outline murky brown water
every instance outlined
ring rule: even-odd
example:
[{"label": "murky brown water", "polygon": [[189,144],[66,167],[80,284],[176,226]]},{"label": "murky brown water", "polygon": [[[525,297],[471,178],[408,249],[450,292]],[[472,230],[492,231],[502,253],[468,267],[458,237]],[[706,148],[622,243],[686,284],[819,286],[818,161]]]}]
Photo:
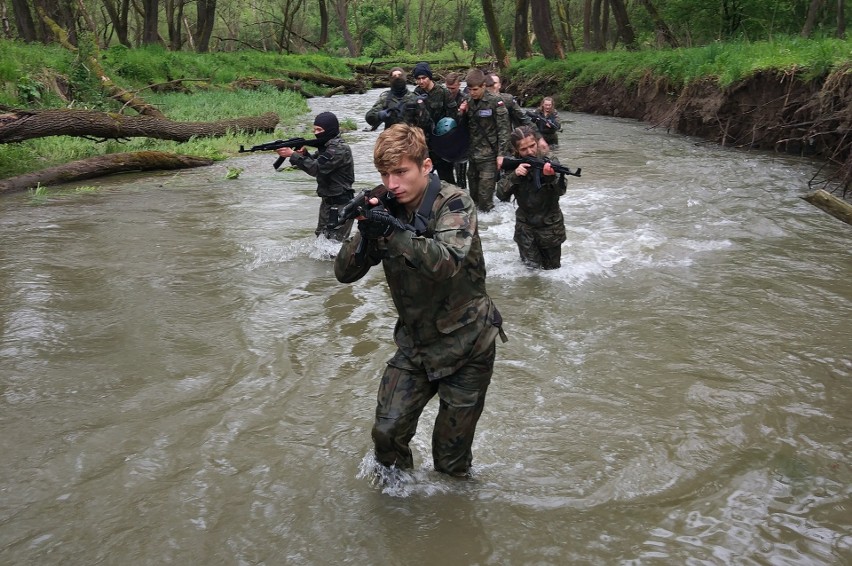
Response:
[{"label": "murky brown water", "polygon": [[[335,244],[313,238],[317,201],[312,180],[300,172],[272,172],[273,155],[253,155],[203,169],[100,180],[101,192],[35,202],[25,194],[0,198],[0,563],[7,564],[840,564],[852,561],[852,418],[852,257],[850,228],[799,199],[814,166],[798,159],[727,150],[658,132],[629,121],[569,114],[559,153],[563,163],[584,168],[562,200],[569,231],[560,271],[535,274],[521,267],[513,241],[513,206],[502,203],[480,221],[491,293],[506,319],[511,342],[499,346],[495,375],[474,448],[476,478],[453,481],[430,471],[429,437],[436,406],[429,405],[414,443],[417,469],[408,481],[383,492],[364,477],[371,453],[370,429],[378,377],[390,354],[394,311],[379,268],[353,287],[337,284],[331,268]],[[362,122],[375,93],[310,101],[315,112],[329,109]],[[361,188],[377,183],[370,152],[377,132],[350,133]],[[237,181],[223,178],[230,165],[246,168]]]}]

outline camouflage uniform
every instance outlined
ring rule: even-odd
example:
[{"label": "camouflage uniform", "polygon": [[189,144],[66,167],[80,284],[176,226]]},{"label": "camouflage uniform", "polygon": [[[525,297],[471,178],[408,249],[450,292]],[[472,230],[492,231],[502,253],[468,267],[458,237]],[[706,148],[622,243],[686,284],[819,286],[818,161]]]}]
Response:
[{"label": "camouflage uniform", "polygon": [[[484,259],[478,234],[475,206],[466,192],[442,181],[425,234],[420,237],[411,232],[396,230],[387,238],[369,241],[367,258],[361,266],[356,265],[354,254],[361,239],[359,231],[343,244],[335,262],[335,275],[342,283],[351,283],[363,277],[371,267],[381,262],[398,316],[394,334],[397,351],[388,362],[378,391],[375,421],[372,432],[377,461],[386,466],[413,468],[413,459],[409,444],[415,433],[419,417],[426,404],[437,392],[440,402],[432,439],[433,462],[436,470],[456,476],[469,474],[472,460],[471,448],[477,422],[481,414],[493,371],[496,335],[503,337],[500,314],[486,292]],[[392,213],[405,222],[412,222],[402,206]],[[433,173],[430,182],[439,182]]]},{"label": "camouflage uniform", "polygon": [[[428,114],[424,102],[418,99],[417,95],[406,89],[405,93],[400,96],[389,90],[382,93],[378,100],[366,114],[365,118],[368,124],[375,129],[384,122],[385,128],[397,123],[405,123],[423,128],[428,126]],[[379,117],[379,113],[384,110],[389,112],[389,116],[384,121]]]},{"label": "camouflage uniform", "polygon": [[[565,175],[541,176],[541,189],[536,187],[532,170],[528,170],[528,174],[520,177],[513,171],[504,176],[497,184],[496,195],[499,200],[508,202],[513,195],[517,204],[514,240],[517,244],[522,261],[529,266],[545,269],[555,269],[561,266],[561,244],[567,239],[563,215],[558,200],[566,191]],[[557,158],[549,158],[553,163],[558,164]]]},{"label": "camouflage uniform", "polygon": [[558,133],[561,129],[561,125],[559,120],[558,111],[554,108],[550,113],[545,115],[540,111],[535,112],[535,124],[545,141],[552,147],[558,145]]},{"label": "camouflage uniform", "polygon": [[485,92],[480,100],[469,98],[467,111],[462,116],[462,125],[470,130],[470,153],[468,163],[468,182],[470,193],[479,210],[488,211],[492,209],[495,184],[497,180],[496,158],[508,144],[510,129],[508,111],[502,98],[490,92]]},{"label": "camouflage uniform", "polygon": [[523,125],[531,125],[532,123],[531,119],[523,110],[512,95],[508,93],[499,93],[498,95],[503,101],[509,111],[510,123],[510,130]]},{"label": "camouflage uniform", "polygon": [[319,209],[318,222],[315,232],[317,236],[323,233],[327,238],[342,241],[348,234],[352,225],[352,221],[335,231],[329,230],[327,226],[331,207],[346,204],[355,197],[352,187],[354,180],[354,164],[351,149],[342,138],[338,136],[330,140],[313,154],[303,155],[295,152],[290,158],[291,164],[317,179],[317,194],[323,199]]},{"label": "camouflage uniform", "polygon": [[[454,174],[457,185],[463,189],[467,190],[467,161],[454,163]],[[469,95],[466,94],[460,89],[454,98],[457,108],[463,102],[469,99]]]},{"label": "camouflage uniform", "polygon": [[434,127],[443,117],[449,117],[458,120],[458,107],[455,100],[445,86],[437,83],[433,83],[433,88],[428,92],[418,86],[414,90],[414,94],[418,96],[424,103],[429,122],[423,129],[430,147],[429,155],[432,160],[433,165],[441,180],[451,183],[456,184],[453,164],[442,159],[432,151],[430,141]]}]

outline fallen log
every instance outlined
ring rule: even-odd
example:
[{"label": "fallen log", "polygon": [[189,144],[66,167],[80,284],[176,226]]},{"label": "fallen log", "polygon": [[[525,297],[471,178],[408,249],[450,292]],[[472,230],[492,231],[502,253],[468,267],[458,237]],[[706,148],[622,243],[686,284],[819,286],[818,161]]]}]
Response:
[{"label": "fallen log", "polygon": [[106,154],[48,168],[40,171],[0,180],[0,194],[21,191],[41,185],[46,186],[83,180],[124,172],[159,170],[171,170],[204,166],[212,164],[213,159],[155,151],[141,151],[137,152]]},{"label": "fallen log", "polygon": [[34,110],[14,109],[0,116],[0,143],[17,142],[35,138],[62,135],[107,139],[117,139],[137,137],[145,137],[183,142],[195,137],[226,135],[230,131],[251,133],[262,132],[273,132],[279,120],[278,114],[268,113],[254,117],[247,117],[211,122],[178,122],[151,116],[126,116],[119,114],[77,109],[56,109]]},{"label": "fallen log", "polygon": [[[159,109],[140,98],[133,93],[124,89],[117,85],[107,76],[98,59],[97,49],[95,54],[87,58],[84,62],[91,73],[98,77],[102,86],[108,93],[111,98],[133,109],[141,115],[164,119],[164,115]],[[48,16],[41,6],[37,10],[41,18],[59,39],[60,45],[73,52],[77,52],[77,48],[72,45],[68,40],[67,32]]]},{"label": "fallen log", "polygon": [[333,87],[344,87],[349,93],[363,93],[365,90],[364,85],[360,80],[345,79],[328,75],[295,71],[282,70],[281,73],[291,78]]},{"label": "fallen log", "polygon": [[301,83],[288,81],[280,79],[259,79],[248,77],[236,79],[231,85],[235,88],[243,90],[257,90],[263,86],[271,86],[279,91],[290,90],[297,92],[304,98],[311,98],[314,96],[302,89]]},{"label": "fallen log", "polygon": [[819,208],[838,219],[852,225],[852,204],[834,196],[826,191],[819,189],[800,198]]}]

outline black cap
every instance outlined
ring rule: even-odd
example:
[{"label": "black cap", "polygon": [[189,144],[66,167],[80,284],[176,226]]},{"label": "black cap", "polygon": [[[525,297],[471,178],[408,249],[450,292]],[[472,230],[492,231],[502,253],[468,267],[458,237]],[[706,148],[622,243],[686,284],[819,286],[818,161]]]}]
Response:
[{"label": "black cap", "polygon": [[415,79],[420,76],[426,76],[431,80],[433,76],[429,64],[425,62],[420,62],[416,64],[412,73]]}]

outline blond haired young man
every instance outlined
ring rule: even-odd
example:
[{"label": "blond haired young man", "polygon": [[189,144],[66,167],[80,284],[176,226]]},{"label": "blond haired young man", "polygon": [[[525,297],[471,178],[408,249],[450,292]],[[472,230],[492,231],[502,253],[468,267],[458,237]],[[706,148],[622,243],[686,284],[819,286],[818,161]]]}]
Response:
[{"label": "blond haired young man", "polygon": [[[409,443],[415,433],[419,417],[429,400],[437,394],[441,402],[431,438],[434,469],[453,476],[465,477],[471,473],[473,439],[493,370],[496,336],[504,338],[501,316],[486,291],[484,261],[478,232],[476,207],[467,193],[455,186],[441,181],[433,171],[422,129],[397,123],[381,133],[374,148],[374,163],[391,198],[386,207],[374,199],[354,235],[343,244],[335,262],[335,275],[341,283],[351,283],[363,277],[370,268],[381,263],[398,316],[394,334],[397,351],[387,363],[380,385],[372,434],[378,464],[406,470],[414,466]],[[366,257],[360,262],[355,254],[363,240],[366,245]]]}]

